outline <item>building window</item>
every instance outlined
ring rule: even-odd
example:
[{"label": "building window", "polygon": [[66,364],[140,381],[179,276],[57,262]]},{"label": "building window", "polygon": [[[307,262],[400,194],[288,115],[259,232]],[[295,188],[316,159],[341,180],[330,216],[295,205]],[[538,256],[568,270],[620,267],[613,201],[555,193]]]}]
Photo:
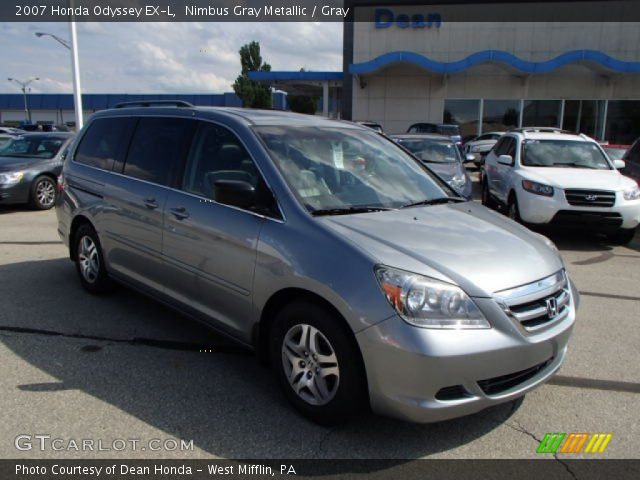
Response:
[{"label": "building window", "polygon": [[640,134],[640,101],[612,101],[608,101],[605,135],[604,139],[613,144],[622,144],[629,145],[633,143]]},{"label": "building window", "polygon": [[525,100],[523,104],[522,127],[530,126],[558,127],[560,124],[561,101],[557,100]]},{"label": "building window", "polygon": [[455,124],[459,126],[462,138],[471,136],[475,137],[478,133],[479,109],[479,100],[452,100],[446,99],[444,105],[443,123],[448,124]]},{"label": "building window", "polygon": [[519,122],[520,104],[520,100],[484,100],[483,107],[482,132],[499,131],[505,131],[517,127]]},{"label": "building window", "polygon": [[583,133],[589,136],[597,139],[601,139],[605,112],[605,101],[601,100],[566,100],[564,110],[563,123],[562,127],[563,129],[579,133]]}]

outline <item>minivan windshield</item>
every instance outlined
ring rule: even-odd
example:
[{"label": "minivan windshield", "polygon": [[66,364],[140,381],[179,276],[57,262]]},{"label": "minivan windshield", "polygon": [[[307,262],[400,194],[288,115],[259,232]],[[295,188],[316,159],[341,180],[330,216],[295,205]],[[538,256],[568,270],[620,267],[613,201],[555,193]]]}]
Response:
[{"label": "minivan windshield", "polygon": [[532,139],[524,141],[522,165],[533,167],[552,167],[611,170],[611,167],[604,154],[597,144],[585,141],[563,140],[545,140]]},{"label": "minivan windshield", "polygon": [[255,130],[266,146],[271,156],[290,186],[307,209],[314,214],[339,214],[400,208],[421,204],[433,204],[461,200],[444,182],[439,181],[423,166],[391,141],[376,133],[357,129],[317,127],[259,126]]},{"label": "minivan windshield", "polygon": [[407,149],[422,161],[437,163],[453,163],[460,162],[459,149],[449,140],[421,139],[401,139],[397,142]]},{"label": "minivan windshield", "polygon": [[49,135],[25,135],[11,138],[9,141],[0,144],[0,156],[4,157],[33,158],[51,159],[56,155],[65,142],[66,138],[47,136]]}]

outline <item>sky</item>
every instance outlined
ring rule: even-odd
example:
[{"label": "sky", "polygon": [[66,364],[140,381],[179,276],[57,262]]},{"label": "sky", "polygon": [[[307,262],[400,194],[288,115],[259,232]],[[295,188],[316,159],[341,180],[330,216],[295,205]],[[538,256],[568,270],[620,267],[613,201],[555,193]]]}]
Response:
[{"label": "sky", "polygon": [[[94,23],[77,23],[82,89],[84,93],[219,93],[233,91],[231,86],[240,71],[238,48],[254,39],[259,42],[263,59],[275,70],[342,70],[342,23],[285,22],[281,23]],[[36,76],[41,79],[31,84],[33,93],[71,93],[72,85],[69,51],[50,37],[35,37],[37,31],[51,33],[65,39],[69,38],[68,23],[0,23],[0,56],[1,62],[0,93],[20,93],[19,86],[5,78],[12,77],[23,81]]]}]

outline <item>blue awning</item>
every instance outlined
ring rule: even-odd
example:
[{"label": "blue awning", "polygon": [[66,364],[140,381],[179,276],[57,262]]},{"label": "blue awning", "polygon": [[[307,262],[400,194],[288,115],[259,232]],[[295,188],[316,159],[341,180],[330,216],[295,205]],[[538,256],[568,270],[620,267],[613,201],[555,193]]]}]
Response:
[{"label": "blue awning", "polygon": [[527,74],[542,74],[550,72],[571,63],[591,63],[611,71],[622,73],[640,73],[640,62],[619,60],[599,51],[591,50],[576,50],[567,52],[549,60],[537,62],[524,60],[506,51],[494,50],[485,50],[473,54],[461,60],[452,62],[443,62],[431,59],[418,53],[403,51],[392,52],[384,54],[366,62],[350,64],[349,71],[353,74],[368,74],[394,64],[407,63],[415,65],[433,73],[443,74],[452,74],[461,72],[479,64],[494,62],[501,63]]}]

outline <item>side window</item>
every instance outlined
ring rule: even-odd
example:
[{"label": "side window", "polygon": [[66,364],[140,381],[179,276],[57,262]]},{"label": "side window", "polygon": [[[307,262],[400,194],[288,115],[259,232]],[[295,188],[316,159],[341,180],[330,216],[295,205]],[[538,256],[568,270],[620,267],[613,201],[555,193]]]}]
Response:
[{"label": "side window", "polygon": [[625,160],[631,163],[638,165],[640,165],[640,140],[636,140],[636,141],[629,150],[625,156]]},{"label": "side window", "polygon": [[83,136],[75,154],[74,161],[83,164],[106,170],[112,170],[115,161],[129,137],[130,128],[132,124],[132,118],[121,117],[123,118],[109,118],[97,119],[90,124],[87,131]]},{"label": "side window", "polygon": [[193,120],[174,117],[166,117],[152,118],[142,117],[139,121],[131,142],[124,167],[123,173],[128,176],[162,185],[169,185],[171,179],[175,177],[187,153],[197,123]]},{"label": "side window", "polygon": [[201,122],[189,153],[181,189],[187,192],[215,200],[216,181],[224,180],[239,181],[248,183],[255,189],[256,197],[256,207],[251,209],[272,216],[278,216],[275,201],[254,162],[240,140],[228,129],[211,123]]},{"label": "side window", "polygon": [[508,139],[508,137],[503,137],[494,145],[493,150],[494,154],[497,156],[502,155],[505,150],[506,143]]},{"label": "side window", "polygon": [[411,126],[408,132],[409,133],[416,133],[418,129],[417,128],[416,126]]},{"label": "side window", "polygon": [[514,160],[516,156],[516,149],[517,141],[514,137],[510,137],[506,140],[508,141],[508,146],[505,147],[505,155],[510,155]]}]

